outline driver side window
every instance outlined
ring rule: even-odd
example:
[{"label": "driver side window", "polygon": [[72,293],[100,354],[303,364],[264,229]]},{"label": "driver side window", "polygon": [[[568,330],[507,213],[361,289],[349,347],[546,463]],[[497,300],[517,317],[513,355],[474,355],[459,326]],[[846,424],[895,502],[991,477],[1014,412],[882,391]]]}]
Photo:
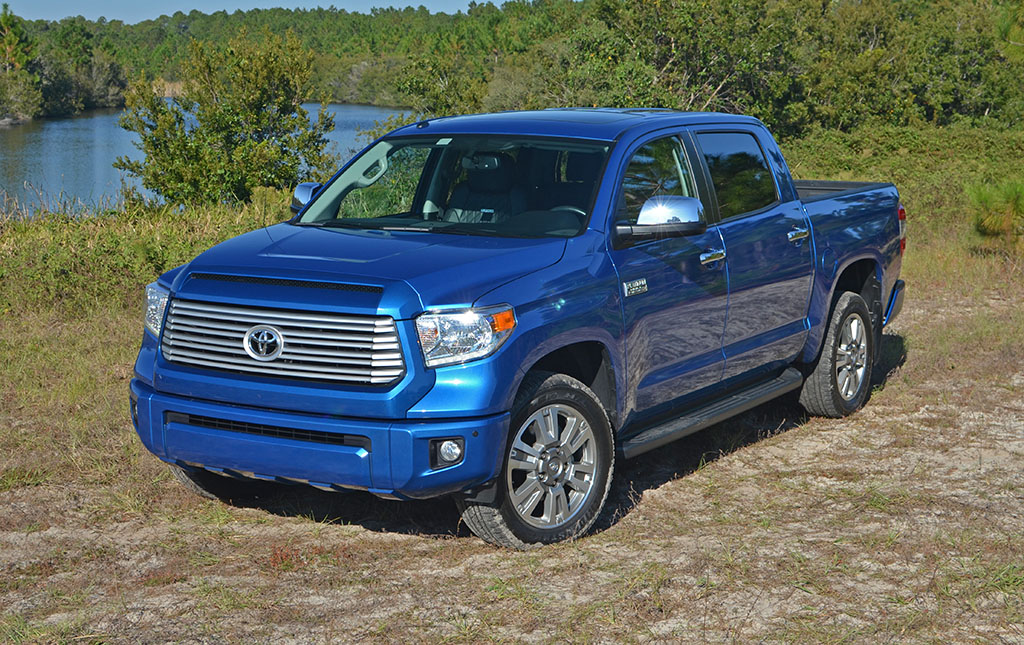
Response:
[{"label": "driver side window", "polygon": [[682,146],[678,138],[672,136],[656,140],[644,145],[633,154],[627,167],[622,181],[616,213],[616,223],[635,224],[644,203],[652,197],[662,195],[692,197],[696,195]]}]

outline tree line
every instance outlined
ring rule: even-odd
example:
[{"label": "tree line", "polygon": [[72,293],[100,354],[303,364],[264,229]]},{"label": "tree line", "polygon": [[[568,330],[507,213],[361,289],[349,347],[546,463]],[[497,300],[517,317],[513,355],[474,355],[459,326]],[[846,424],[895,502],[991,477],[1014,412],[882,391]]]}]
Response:
[{"label": "tree line", "polygon": [[0,115],[62,115],[122,102],[126,79],[141,73],[170,82],[182,81],[191,41],[225,42],[242,31],[293,34],[313,55],[312,85],[336,101],[408,107],[419,114],[446,114],[470,111],[576,105],[644,106],[745,112],[762,118],[781,135],[797,135],[813,126],[848,129],[872,119],[898,125],[922,121],[944,124],[966,118],[991,117],[1012,125],[1024,119],[1024,4],[1018,0],[653,0],[641,3],[624,0],[515,0],[501,5],[472,3],[467,11],[451,15],[419,9],[377,9],[365,15],[338,9],[259,9],[229,13],[182,12],[130,25],[118,20],[23,21],[4,9],[0,23],[4,78],[0,82]]},{"label": "tree line", "polygon": [[123,105],[123,93],[126,86],[122,65],[109,45],[98,38],[92,23],[81,18],[69,18],[56,23],[44,23],[45,29],[42,34],[37,33],[36,25],[24,21],[14,15],[5,2],[0,9],[0,119],[25,119],[37,116],[67,116],[98,107],[115,107]]},{"label": "tree line", "polygon": [[871,123],[897,126],[986,120],[1015,128],[1024,120],[1024,2],[927,0],[624,0],[517,0],[500,5],[471,3],[467,12],[448,15],[419,8],[375,10],[366,15],[334,9],[178,13],[134,25],[76,17],[54,22],[21,20],[4,4],[0,10],[0,119],[73,114],[93,107],[126,105],[121,126],[138,134],[145,160],[118,159],[114,165],[140,178],[144,186],[170,203],[193,204],[247,201],[257,187],[286,188],[303,179],[326,177],[338,162],[325,152],[326,134],[334,125],[322,109],[312,121],[300,104],[309,99],[407,106],[406,120],[468,112],[565,106],[636,106],[747,113],[759,117],[781,137],[798,137],[818,127],[846,131]]}]

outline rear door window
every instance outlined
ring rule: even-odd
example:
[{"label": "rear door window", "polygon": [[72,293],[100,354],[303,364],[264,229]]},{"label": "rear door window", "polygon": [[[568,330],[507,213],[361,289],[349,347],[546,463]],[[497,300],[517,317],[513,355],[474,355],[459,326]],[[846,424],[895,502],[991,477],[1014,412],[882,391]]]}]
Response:
[{"label": "rear door window", "polygon": [[761,209],[778,201],[776,186],[764,155],[754,135],[744,132],[707,132],[696,135],[716,192],[721,219],[725,219]]}]

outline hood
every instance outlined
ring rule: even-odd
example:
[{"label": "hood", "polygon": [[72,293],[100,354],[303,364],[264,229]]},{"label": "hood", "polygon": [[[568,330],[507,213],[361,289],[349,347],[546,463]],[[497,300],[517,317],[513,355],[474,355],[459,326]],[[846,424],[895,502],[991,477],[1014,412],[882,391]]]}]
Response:
[{"label": "hood", "polygon": [[410,232],[365,231],[279,224],[230,239],[197,256],[174,280],[174,291],[180,296],[244,303],[255,299],[323,308],[390,315],[396,318],[409,318],[426,309],[444,306],[469,306],[483,294],[507,282],[557,262],[565,250],[565,239],[521,239]]}]

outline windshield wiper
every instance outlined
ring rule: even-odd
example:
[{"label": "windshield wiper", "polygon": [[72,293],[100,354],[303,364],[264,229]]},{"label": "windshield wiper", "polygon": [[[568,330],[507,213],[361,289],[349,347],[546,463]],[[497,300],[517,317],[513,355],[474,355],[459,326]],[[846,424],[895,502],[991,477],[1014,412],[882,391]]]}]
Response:
[{"label": "windshield wiper", "polygon": [[373,222],[366,222],[356,219],[343,220],[343,219],[325,220],[321,225],[330,228],[347,228],[363,230],[390,230],[391,227],[379,225]]},{"label": "windshield wiper", "polygon": [[536,236],[527,235],[503,230],[493,226],[487,227],[476,224],[455,223],[444,227],[437,227],[432,231],[438,233],[447,233],[457,235],[488,236],[510,238],[526,238],[531,239]]},{"label": "windshield wiper", "polygon": [[462,224],[456,223],[441,227],[436,228],[434,232],[461,235],[492,235],[496,234],[496,229],[490,228],[490,229],[482,227],[477,224]]},{"label": "windshield wiper", "polygon": [[321,225],[326,227],[351,228],[365,230],[397,231],[410,232],[432,232],[431,227],[407,225],[388,224],[377,221],[367,221],[356,219],[336,219],[324,221]]},{"label": "windshield wiper", "polygon": [[336,219],[319,222],[311,222],[305,225],[313,225],[331,228],[348,228],[362,230],[375,230],[391,232],[410,232],[478,236],[490,236],[520,238],[530,238],[535,236],[506,232],[500,232],[494,227],[485,227],[478,224],[431,222],[425,226],[413,225],[390,225],[371,222],[366,222],[356,219]]},{"label": "windshield wiper", "polygon": [[436,232],[433,227],[411,226],[381,226],[379,227],[375,227],[375,230],[409,232],[428,232],[426,233]]}]

